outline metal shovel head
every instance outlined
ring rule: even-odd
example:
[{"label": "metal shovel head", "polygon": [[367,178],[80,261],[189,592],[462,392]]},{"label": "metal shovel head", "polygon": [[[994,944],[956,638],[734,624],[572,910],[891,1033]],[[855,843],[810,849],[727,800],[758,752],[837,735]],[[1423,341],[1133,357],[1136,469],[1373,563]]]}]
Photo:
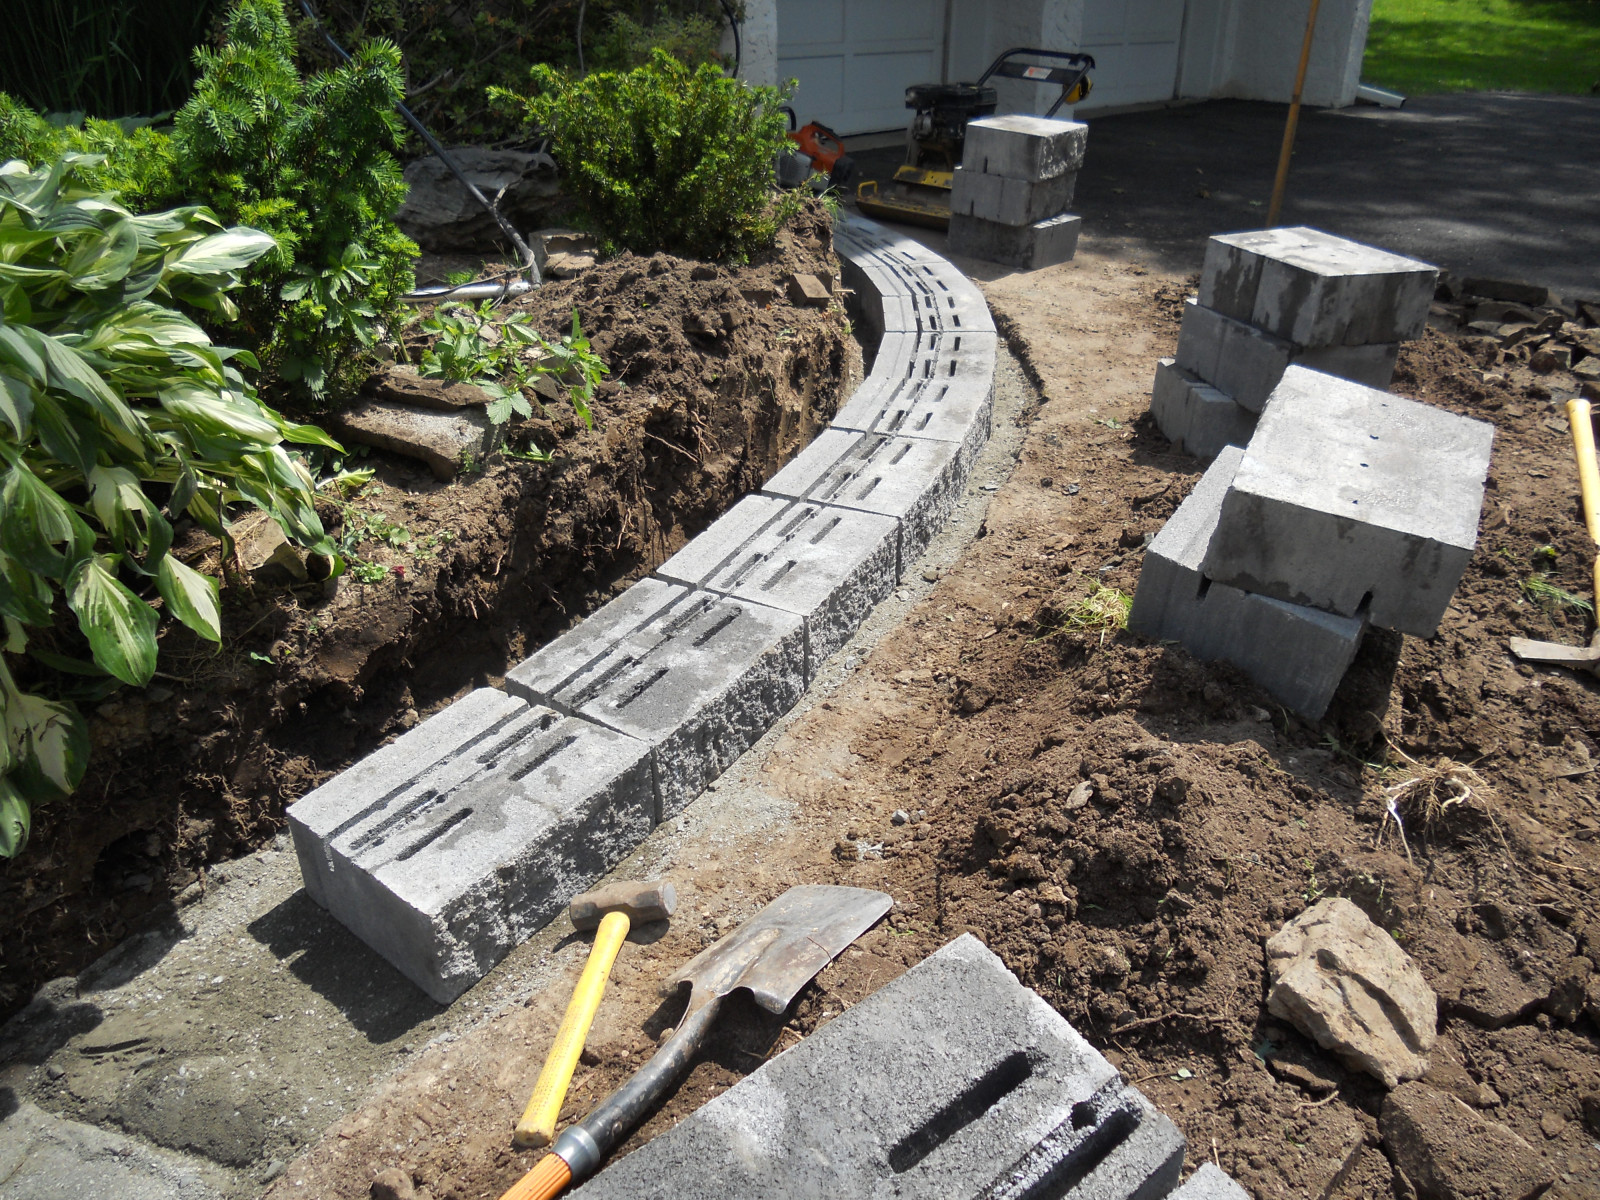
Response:
[{"label": "metal shovel head", "polygon": [[892,907],[892,897],[880,891],[830,885],[802,885],[791,888],[740,927],[698,955],[666,982],[663,990],[669,994],[685,984],[720,997],[742,986],[750,990],[759,1006],[774,1014],[781,1013],[804,985]]},{"label": "metal shovel head", "polygon": [[1513,654],[1522,661],[1551,665],[1565,666],[1574,669],[1587,669],[1600,675],[1600,633],[1585,647],[1573,647],[1562,644],[1517,638],[1510,639],[1509,645]]}]

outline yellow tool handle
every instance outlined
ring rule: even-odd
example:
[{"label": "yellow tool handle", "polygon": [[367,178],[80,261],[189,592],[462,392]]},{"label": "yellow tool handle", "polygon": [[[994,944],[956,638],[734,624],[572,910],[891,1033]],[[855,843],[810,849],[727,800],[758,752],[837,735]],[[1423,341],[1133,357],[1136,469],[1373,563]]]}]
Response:
[{"label": "yellow tool handle", "polygon": [[612,967],[630,927],[630,920],[625,913],[611,912],[601,920],[588,960],[526,1108],[515,1129],[514,1140],[518,1146],[537,1147],[548,1145],[554,1136],[555,1125]]},{"label": "yellow tool handle", "polygon": [[502,1195],[501,1200],[554,1200],[571,1180],[571,1170],[567,1163],[556,1154],[548,1154],[536,1164],[534,1168]]},{"label": "yellow tool handle", "polygon": [[[1597,466],[1596,448],[1593,429],[1591,404],[1588,400],[1574,399],[1567,402],[1567,410],[1578,466],[1582,504],[1586,525],[1592,541],[1600,548],[1600,470]],[[1594,569],[1595,600],[1600,604],[1600,553],[1597,553]]]}]

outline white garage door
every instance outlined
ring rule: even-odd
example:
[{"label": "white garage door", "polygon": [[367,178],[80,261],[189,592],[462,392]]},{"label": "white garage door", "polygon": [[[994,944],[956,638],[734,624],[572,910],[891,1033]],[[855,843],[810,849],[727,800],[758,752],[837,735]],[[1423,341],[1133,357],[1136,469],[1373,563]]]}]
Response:
[{"label": "white garage door", "polygon": [[801,0],[778,0],[778,78],[799,80],[793,104],[801,123],[817,120],[844,134],[904,128],[911,117],[904,105],[904,90],[910,84],[939,81],[941,74],[944,0]]},{"label": "white garage door", "polygon": [[1169,100],[1174,96],[1185,0],[1085,0],[1082,50],[1093,55],[1098,66],[1093,74],[1094,91],[1078,112],[1087,112],[1097,108]]}]

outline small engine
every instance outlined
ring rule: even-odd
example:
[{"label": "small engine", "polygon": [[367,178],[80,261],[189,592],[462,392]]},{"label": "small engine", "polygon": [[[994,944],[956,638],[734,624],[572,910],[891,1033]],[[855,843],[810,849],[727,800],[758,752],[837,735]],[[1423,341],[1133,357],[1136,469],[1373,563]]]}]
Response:
[{"label": "small engine", "polygon": [[992,115],[997,107],[997,92],[992,86],[967,83],[913,85],[906,90],[906,107],[915,111],[907,133],[907,163],[916,167],[932,166],[949,172],[960,162],[966,126],[969,120]]}]

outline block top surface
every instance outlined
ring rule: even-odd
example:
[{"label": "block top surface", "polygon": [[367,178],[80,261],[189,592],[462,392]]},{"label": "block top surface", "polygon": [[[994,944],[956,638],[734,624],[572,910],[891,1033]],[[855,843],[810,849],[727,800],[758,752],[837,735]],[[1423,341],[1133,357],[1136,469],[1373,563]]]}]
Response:
[{"label": "block top surface", "polygon": [[977,119],[969,122],[967,128],[969,135],[974,130],[991,130],[1040,137],[1059,137],[1081,131],[1087,134],[1088,123],[1024,114],[1005,114]]},{"label": "block top surface", "polygon": [[1492,425],[1302,367],[1291,365],[1270,397],[1231,484],[1232,491],[1301,507],[1467,549],[1474,547],[1493,438]]},{"label": "block top surface", "polygon": [[1309,227],[1278,227],[1272,229],[1217,235],[1210,240],[1221,245],[1234,247],[1317,275],[1334,276],[1429,273],[1438,271],[1434,265],[1389,251],[1350,240]]},{"label": "block top surface", "polygon": [[1148,551],[1192,571],[1199,571],[1217,524],[1225,497],[1244,454],[1243,448],[1228,444],[1219,452],[1196,485],[1152,541]]},{"label": "block top surface", "polygon": [[769,494],[809,500],[902,518],[926,495],[937,479],[956,457],[959,449],[957,443],[828,428],[769,482],[763,490]]},{"label": "block top surface", "polygon": [[835,415],[833,427],[964,442],[992,397],[997,340],[993,333],[922,333],[897,335],[893,344],[886,332],[872,374]]}]

